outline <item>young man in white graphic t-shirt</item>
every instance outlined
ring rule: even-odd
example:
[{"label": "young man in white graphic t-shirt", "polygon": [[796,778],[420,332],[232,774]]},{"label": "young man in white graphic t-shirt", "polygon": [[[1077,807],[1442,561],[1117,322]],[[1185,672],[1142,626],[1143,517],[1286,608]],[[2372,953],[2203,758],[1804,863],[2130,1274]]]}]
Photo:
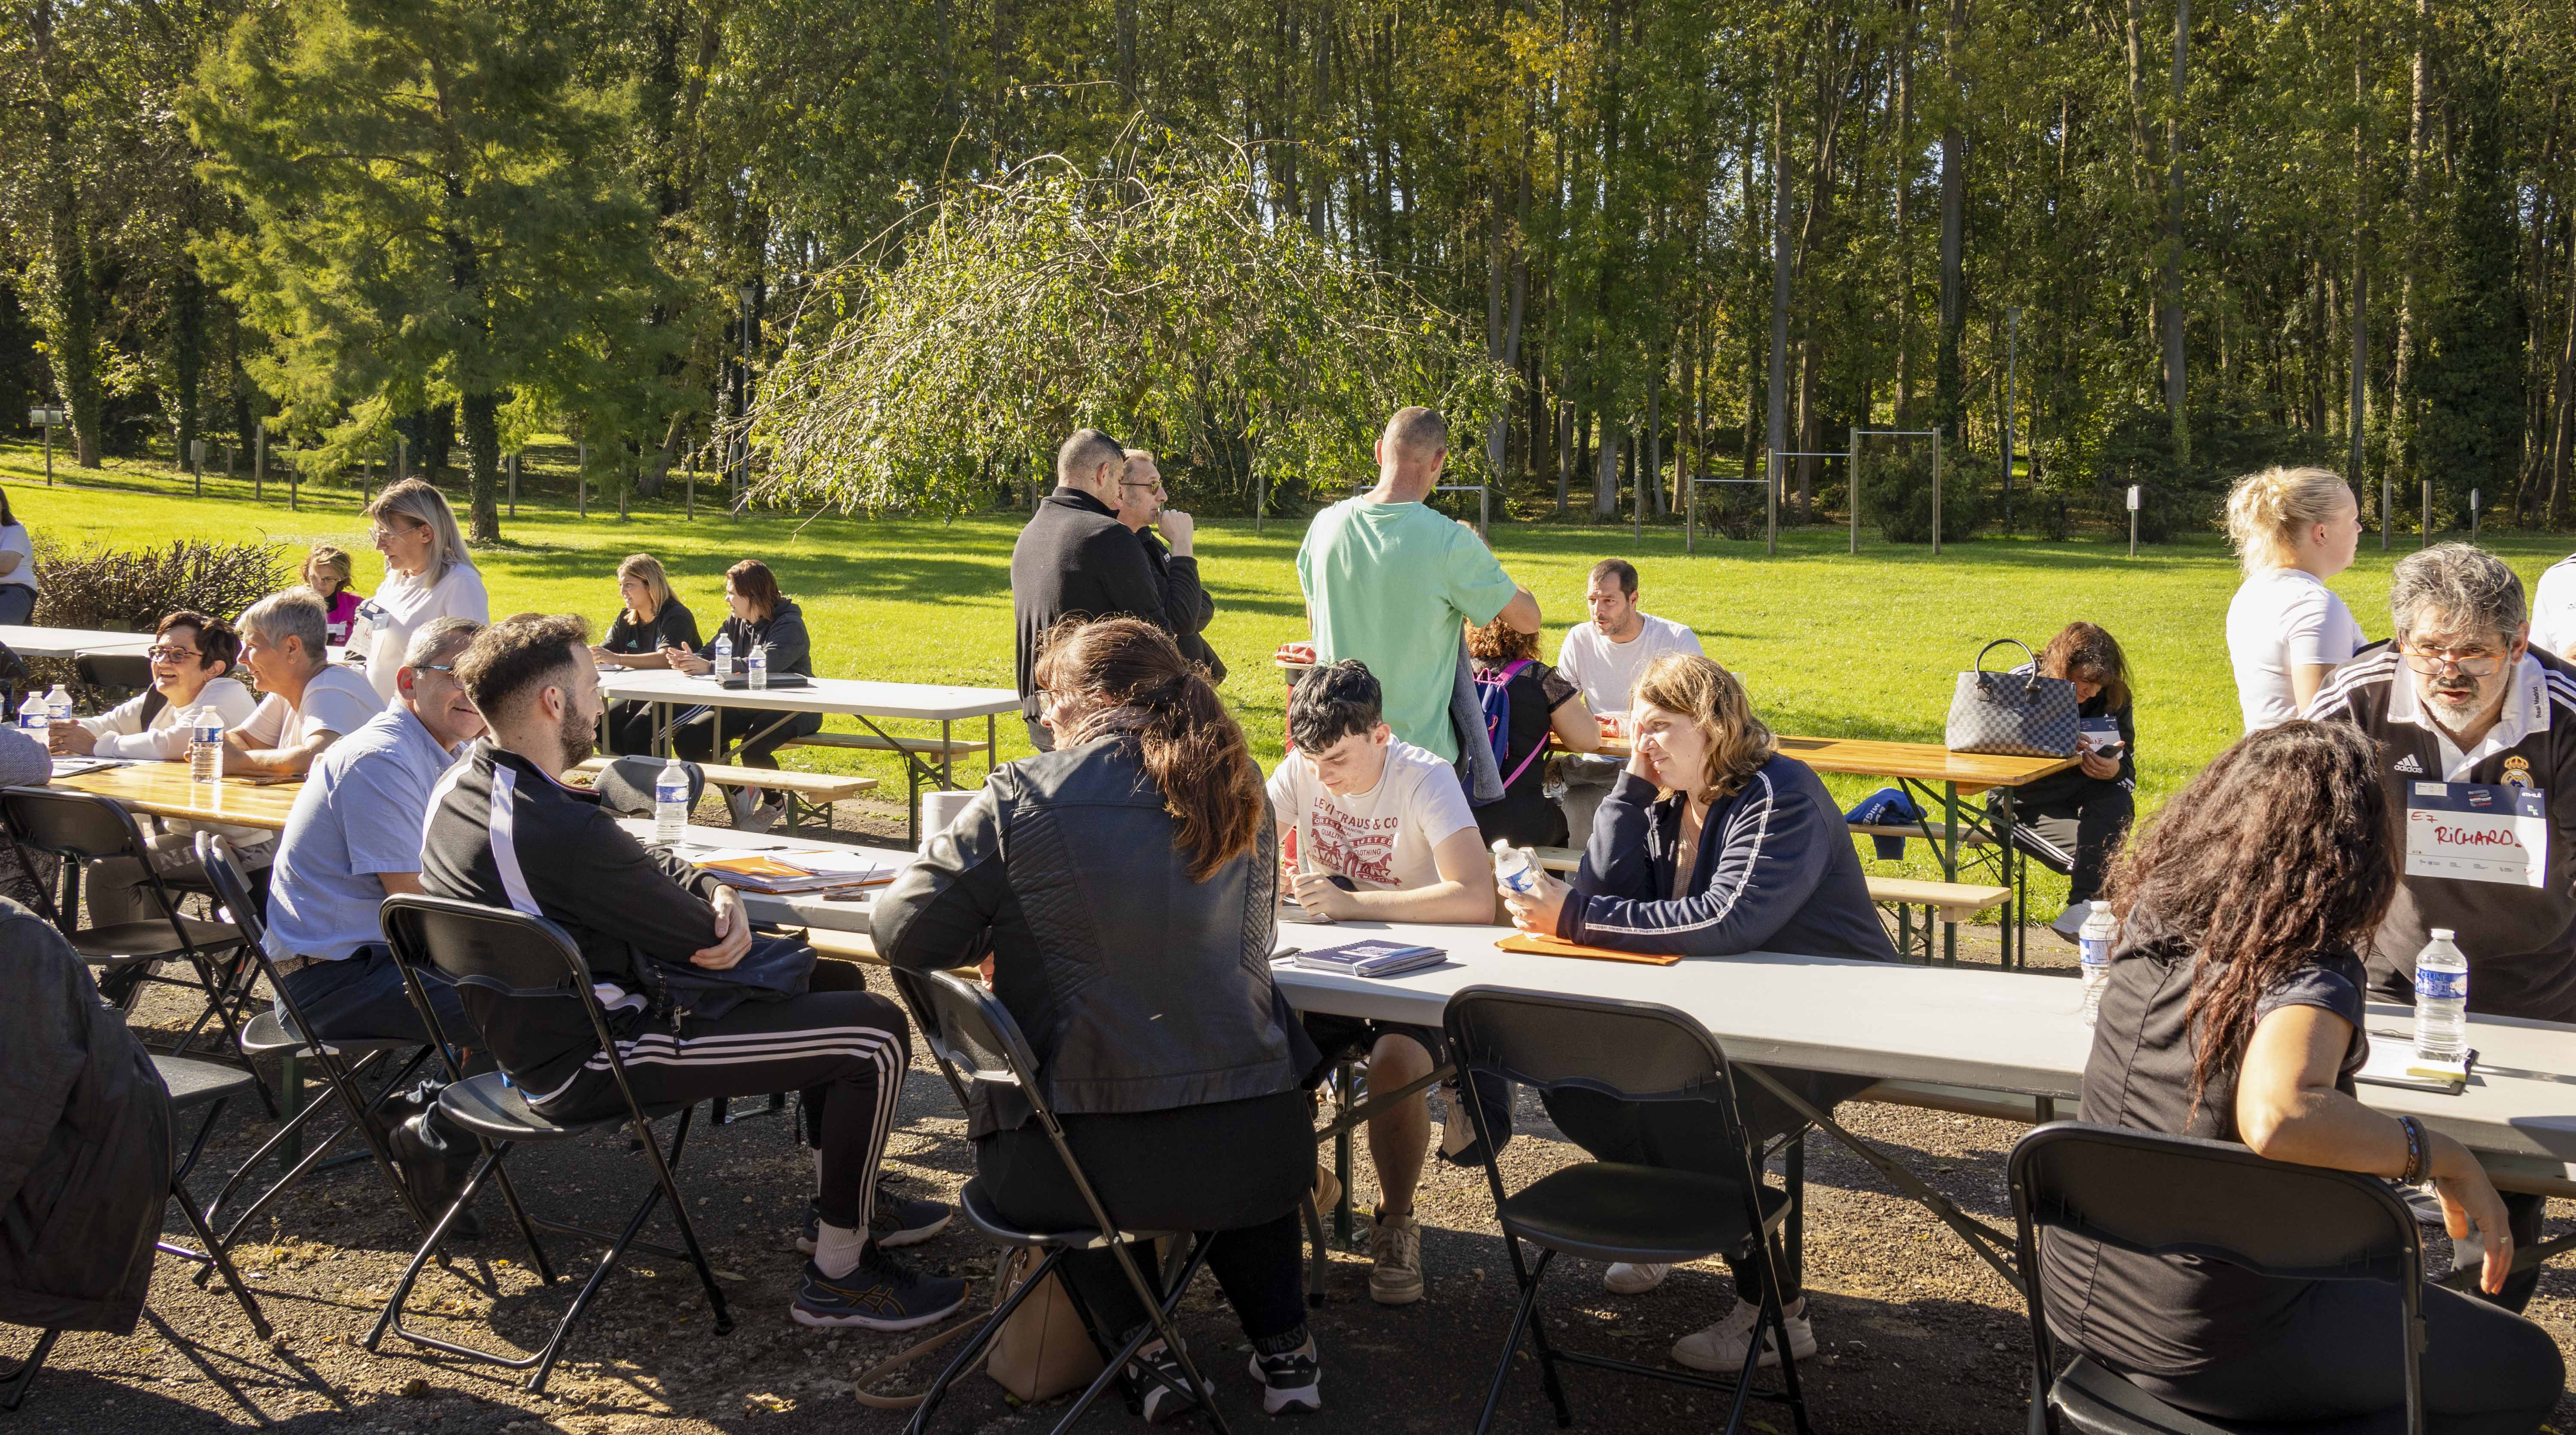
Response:
[{"label": "young man in white graphic t-shirt", "polygon": [[[1380,684],[1363,663],[1346,660],[1310,672],[1291,697],[1288,718],[1292,750],[1268,781],[1268,793],[1281,830],[1283,885],[1310,914],[1336,919],[1491,924],[1495,915],[1496,889],[1474,817],[1451,763],[1396,739],[1383,717]],[[1368,1141],[1382,1196],[1371,1238],[1371,1296],[1382,1304],[1403,1305],[1421,1298],[1420,1231],[1412,1208],[1431,1135],[1427,1093],[1371,1118]],[[1366,1048],[1373,1090],[1393,1091],[1429,1076],[1445,1048],[1437,1028],[1309,1015],[1307,1031],[1325,1052]]]},{"label": "young man in white graphic t-shirt", "polygon": [[[1642,612],[1635,566],[1616,558],[1601,561],[1591,569],[1585,598],[1590,620],[1568,629],[1556,660],[1559,673],[1578,685],[1595,714],[1625,714],[1631,706],[1630,691],[1639,673],[1656,658],[1673,653],[1703,655],[1702,645],[1689,627]],[[1558,759],[1558,774],[1566,789],[1560,804],[1566,816],[1569,846],[1579,852],[1587,847],[1595,815],[1627,761],[1590,753],[1568,753]]]}]

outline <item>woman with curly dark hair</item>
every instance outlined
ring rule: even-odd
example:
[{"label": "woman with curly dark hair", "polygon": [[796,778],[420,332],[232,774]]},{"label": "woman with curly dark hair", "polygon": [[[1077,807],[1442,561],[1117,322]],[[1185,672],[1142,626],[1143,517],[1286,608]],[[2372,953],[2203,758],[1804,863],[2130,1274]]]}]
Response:
[{"label": "woman with curly dark hair", "polygon": [[[1137,618],[1117,618],[1051,629],[1033,670],[1054,750],[1005,766],[878,902],[872,928],[879,953],[898,969],[950,969],[989,958],[992,988],[1024,1030],[1069,1143],[1111,1217],[1126,1229],[1217,1232],[1206,1260],[1243,1323],[1268,1413],[1319,1408],[1317,1360],[1305,1326],[1298,1205],[1316,1175],[1305,1076],[1321,1063],[1270,979],[1278,885],[1277,840],[1259,770],[1239,726],[1169,634]],[[1047,1136],[1012,1090],[976,1088],[969,1116],[979,1178],[1003,1216],[1036,1230],[1095,1224]],[[1148,1319],[1110,1251],[1069,1255],[1063,1267],[1106,1338],[1118,1343]],[[1185,1397],[1176,1356],[1154,1341],[1128,1374],[1150,1420],[1172,1417]]]},{"label": "woman with curly dark hair", "polygon": [[[2453,1237],[2475,1228],[2485,1241],[2482,1288],[2500,1291],[2513,1255],[2504,1206],[2475,1157],[2451,1138],[2361,1105],[2352,1082],[2367,1053],[2361,958],[2397,886],[2397,839],[2371,740],[2344,726],[2293,720],[2246,737],[2212,762],[2131,849],[2110,898],[2122,924],[2082,1091],[2086,1119],[2143,1130],[2241,1142],[2266,1158],[2434,1184]],[[2052,1231],[2041,1260],[2052,1330],[2165,1402],[2222,1420],[2320,1422],[2394,1407],[2403,1401],[2398,1294],[2382,1282],[2278,1280],[2199,1256],[2134,1254]],[[2437,1286],[2425,1290],[2424,1393],[2432,1429],[2529,1433],[2555,1408],[2564,1369],[2550,1334],[2502,1308]]]},{"label": "woman with curly dark hair", "polygon": [[1547,793],[1549,739],[1570,752],[1597,752],[1601,743],[1600,729],[1579,687],[1539,660],[1538,633],[1515,630],[1508,621],[1498,616],[1492,623],[1466,630],[1466,646],[1478,694],[1484,701],[1490,739],[1497,739],[1497,761],[1506,783],[1502,799],[1474,810],[1481,838],[1488,843],[1500,837],[1521,846],[1562,846],[1569,834],[1565,814]]},{"label": "woman with curly dark hair", "polygon": [[[2135,756],[2132,680],[2124,652],[2114,636],[2096,623],[2078,621],[2067,624],[2042,650],[2034,665],[2039,674],[2072,682],[2078,699],[2082,733],[2077,765],[2012,791],[2016,846],[2070,880],[2068,902],[2051,929],[2071,943],[2091,911],[2134,814]],[[2001,814],[1998,795],[1988,794],[1990,813]]]}]

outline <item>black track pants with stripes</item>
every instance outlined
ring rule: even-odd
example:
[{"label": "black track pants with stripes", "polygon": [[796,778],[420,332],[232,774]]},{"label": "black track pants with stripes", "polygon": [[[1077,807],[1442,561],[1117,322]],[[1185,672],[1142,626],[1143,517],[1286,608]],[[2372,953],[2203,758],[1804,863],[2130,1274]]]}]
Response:
[{"label": "black track pants with stripes", "polygon": [[[619,1041],[620,1056],[638,1101],[647,1107],[800,1090],[821,1154],[818,1204],[826,1223],[860,1229],[868,1222],[876,1172],[892,1123],[909,1057],[909,1022],[895,1002],[863,990],[814,991],[785,1001],[746,1001],[718,1020],[684,1022],[681,1034],[653,1030]],[[602,1064],[585,1071],[549,1112],[614,1110],[620,1102],[613,1081]]]}]

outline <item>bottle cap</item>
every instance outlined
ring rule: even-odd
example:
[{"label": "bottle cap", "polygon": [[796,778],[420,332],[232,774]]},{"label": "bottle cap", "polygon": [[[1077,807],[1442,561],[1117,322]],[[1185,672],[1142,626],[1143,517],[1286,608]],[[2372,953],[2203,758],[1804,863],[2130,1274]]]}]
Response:
[{"label": "bottle cap", "polygon": [[2430,928],[2429,933],[2430,939],[2442,941],[2450,941],[2454,939],[2456,934],[2454,929],[2436,928]]}]

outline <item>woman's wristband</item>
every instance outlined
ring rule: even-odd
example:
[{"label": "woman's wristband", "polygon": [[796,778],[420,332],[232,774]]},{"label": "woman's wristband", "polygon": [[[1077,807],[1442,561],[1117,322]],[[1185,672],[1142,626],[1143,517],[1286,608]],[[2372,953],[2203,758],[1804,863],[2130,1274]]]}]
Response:
[{"label": "woman's wristband", "polygon": [[2397,1117],[2407,1144],[2407,1162],[2399,1178],[2402,1183],[2413,1184],[2423,1179],[2429,1166],[2429,1145],[2423,1127],[2418,1119],[2410,1115]]}]

